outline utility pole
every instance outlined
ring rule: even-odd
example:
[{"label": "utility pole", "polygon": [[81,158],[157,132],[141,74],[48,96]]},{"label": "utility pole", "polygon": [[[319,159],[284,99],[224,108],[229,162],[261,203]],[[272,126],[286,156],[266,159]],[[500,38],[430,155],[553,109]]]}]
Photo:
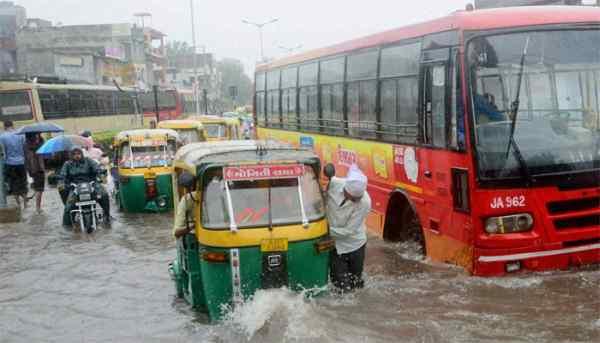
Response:
[{"label": "utility pole", "polygon": [[190,0],[191,25],[192,31],[193,58],[193,70],[194,78],[193,89],[195,100],[196,105],[195,107],[196,111],[196,115],[200,115],[200,102],[199,89],[197,60],[196,41],[195,24],[194,7],[194,3],[193,5],[194,0]]},{"label": "utility pole", "polygon": [[265,61],[264,51],[263,36],[263,30],[264,26],[277,22],[280,19],[276,18],[269,21],[261,23],[250,22],[250,21],[243,19],[242,20],[243,23],[254,26],[258,29],[259,33],[260,53],[261,62]]},{"label": "utility pole", "polygon": [[156,123],[157,125],[160,121],[160,112],[158,98],[159,89],[158,85],[154,85],[153,87],[154,99],[155,107]]}]

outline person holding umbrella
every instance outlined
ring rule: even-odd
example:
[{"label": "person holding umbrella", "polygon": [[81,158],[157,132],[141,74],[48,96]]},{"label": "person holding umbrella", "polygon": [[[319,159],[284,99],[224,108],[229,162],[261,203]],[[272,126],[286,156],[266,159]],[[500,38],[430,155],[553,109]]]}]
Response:
[{"label": "person holding umbrella", "polygon": [[17,135],[25,136],[25,141],[23,149],[26,171],[33,180],[32,188],[35,192],[36,202],[36,210],[38,214],[42,211],[41,206],[43,193],[45,189],[46,170],[43,156],[36,151],[44,144],[44,140],[41,136],[41,133],[51,133],[64,132],[63,128],[53,123],[47,122],[39,122],[33,124],[24,126],[17,131]]},{"label": "person holding umbrella", "polygon": [[45,188],[45,171],[44,160],[42,156],[35,153],[44,142],[44,140],[39,133],[25,133],[25,144],[24,148],[26,169],[29,175],[33,180],[32,188],[35,192],[36,202],[36,210],[38,214],[42,212],[41,206],[43,193]]}]

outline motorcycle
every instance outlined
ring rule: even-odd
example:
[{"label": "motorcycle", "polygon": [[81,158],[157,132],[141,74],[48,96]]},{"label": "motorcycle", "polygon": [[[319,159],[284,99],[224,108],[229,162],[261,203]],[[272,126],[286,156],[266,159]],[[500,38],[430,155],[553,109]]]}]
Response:
[{"label": "motorcycle", "polygon": [[95,189],[96,181],[84,182],[76,184],[70,184],[73,190],[73,194],[75,198],[75,209],[71,211],[71,222],[75,225],[79,225],[79,229],[84,233],[92,233],[97,229],[98,223],[101,221],[103,214],[98,202],[99,196]]}]

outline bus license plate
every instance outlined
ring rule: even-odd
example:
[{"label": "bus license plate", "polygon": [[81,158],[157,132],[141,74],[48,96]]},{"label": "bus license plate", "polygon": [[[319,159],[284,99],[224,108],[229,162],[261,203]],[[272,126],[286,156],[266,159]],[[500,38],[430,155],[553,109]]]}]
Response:
[{"label": "bus license plate", "polygon": [[281,238],[277,239],[270,239],[262,240],[261,243],[261,252],[280,252],[287,251],[288,249],[288,242],[287,238]]}]

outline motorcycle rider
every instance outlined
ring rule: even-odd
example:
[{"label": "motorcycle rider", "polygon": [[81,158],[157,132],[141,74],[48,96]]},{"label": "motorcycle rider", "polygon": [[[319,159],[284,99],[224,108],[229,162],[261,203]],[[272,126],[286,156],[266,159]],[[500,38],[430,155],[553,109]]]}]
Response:
[{"label": "motorcycle rider", "polygon": [[[59,191],[65,191],[65,186],[69,188],[71,184],[76,184],[84,182],[88,182],[97,181],[103,172],[98,163],[84,156],[81,148],[76,147],[71,150],[70,156],[70,160],[63,165],[60,175],[61,182],[59,186]],[[105,224],[110,224],[110,206],[108,194],[100,182],[95,182],[95,193],[100,196],[98,202],[104,212],[104,220]],[[71,217],[71,211],[75,209],[76,200],[72,189],[68,189],[68,195],[65,206],[63,216],[63,226],[72,226]]]}]

